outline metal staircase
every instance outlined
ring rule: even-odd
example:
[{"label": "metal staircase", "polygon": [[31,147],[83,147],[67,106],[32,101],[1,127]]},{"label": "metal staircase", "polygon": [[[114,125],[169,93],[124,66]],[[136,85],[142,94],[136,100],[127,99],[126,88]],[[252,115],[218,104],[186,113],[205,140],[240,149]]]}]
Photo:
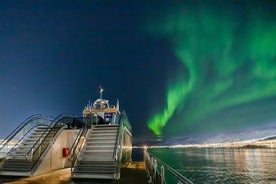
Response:
[{"label": "metal staircase", "polygon": [[8,136],[2,148],[0,148],[0,152],[4,153],[0,163],[0,175],[11,176],[29,176],[33,175],[43,160],[44,157],[52,147],[52,144],[58,137],[63,130],[67,123],[72,122],[72,116],[66,114],[62,114],[53,120],[39,115],[29,118],[25,121],[14,131]]},{"label": "metal staircase", "polygon": [[33,165],[30,159],[29,157],[28,159],[28,154],[37,148],[38,144],[34,144],[39,140],[44,139],[47,134],[48,134],[50,130],[48,126],[40,125],[35,127],[26,133],[24,137],[9,151],[6,157],[0,167],[0,174],[3,175],[27,176],[31,176],[31,170]]},{"label": "metal staircase", "polygon": [[117,149],[117,145],[119,125],[95,125],[88,131],[85,144],[78,157],[72,169],[72,178],[82,178],[105,179],[117,179],[120,177],[120,173],[118,171],[119,165],[119,161],[120,160],[116,159],[115,153]]}]

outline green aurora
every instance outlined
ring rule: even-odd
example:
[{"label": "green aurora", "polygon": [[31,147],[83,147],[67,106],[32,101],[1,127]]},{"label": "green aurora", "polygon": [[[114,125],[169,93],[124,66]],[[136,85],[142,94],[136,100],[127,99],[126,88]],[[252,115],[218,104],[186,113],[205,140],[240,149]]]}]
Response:
[{"label": "green aurora", "polygon": [[276,23],[275,10],[268,8],[269,4],[262,6],[258,4],[252,4],[245,3],[237,5],[233,5],[233,3],[224,4],[206,3],[197,3],[193,4],[170,7],[163,14],[151,19],[147,27],[150,34],[165,40],[169,43],[175,55],[183,65],[183,72],[175,76],[171,76],[170,81],[175,81],[169,83],[166,97],[165,106],[148,120],[148,127],[157,135],[162,135],[163,131],[170,120],[176,116],[180,119],[178,123],[183,124],[187,127],[191,124],[212,114],[227,108],[233,107],[255,102],[267,98],[275,97],[276,93]]}]

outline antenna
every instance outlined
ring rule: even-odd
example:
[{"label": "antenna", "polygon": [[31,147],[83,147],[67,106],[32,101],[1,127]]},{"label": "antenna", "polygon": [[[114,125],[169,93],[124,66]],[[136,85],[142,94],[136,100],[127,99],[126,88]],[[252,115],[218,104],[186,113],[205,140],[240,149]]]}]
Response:
[{"label": "antenna", "polygon": [[116,107],[119,111],[119,100],[117,98]]},{"label": "antenna", "polygon": [[99,85],[100,98],[101,100],[102,98],[103,88],[100,86]]}]

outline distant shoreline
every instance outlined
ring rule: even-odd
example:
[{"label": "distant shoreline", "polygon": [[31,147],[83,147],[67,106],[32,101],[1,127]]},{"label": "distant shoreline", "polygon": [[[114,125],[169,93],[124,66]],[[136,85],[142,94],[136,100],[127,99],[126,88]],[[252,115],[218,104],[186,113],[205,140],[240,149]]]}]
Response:
[{"label": "distant shoreline", "polygon": [[[165,146],[163,147],[174,148],[186,148],[190,147],[207,148],[245,148],[276,148],[276,140],[259,140],[257,141],[249,141],[235,142],[217,143],[198,144],[177,145]],[[154,147],[156,146],[151,146]],[[159,147],[158,145],[157,147]]]},{"label": "distant shoreline", "polygon": [[231,144],[231,143],[226,144],[226,146],[235,147],[235,146],[237,147],[254,148],[276,148],[276,140],[258,140],[260,141],[244,142],[239,142],[235,143],[235,142]]},{"label": "distant shoreline", "polygon": [[186,144],[168,145],[147,145],[147,147],[144,143],[144,146],[133,146],[133,148],[245,148],[249,149],[260,148],[266,148],[270,149],[272,148],[276,148],[276,139],[270,140],[272,139],[268,139],[268,140],[247,141],[234,142],[216,143],[212,143],[194,144]]},{"label": "distant shoreline", "polygon": [[155,145],[149,145],[147,147],[145,143],[143,146],[133,146],[133,148],[176,148],[188,148],[192,147],[201,148],[244,148],[252,149],[257,148],[268,148],[268,149],[272,148],[276,148],[276,139],[274,136],[273,138],[269,138],[264,140],[248,141],[233,142],[217,143],[212,143],[194,144],[186,144],[168,145],[161,145],[163,146]]}]

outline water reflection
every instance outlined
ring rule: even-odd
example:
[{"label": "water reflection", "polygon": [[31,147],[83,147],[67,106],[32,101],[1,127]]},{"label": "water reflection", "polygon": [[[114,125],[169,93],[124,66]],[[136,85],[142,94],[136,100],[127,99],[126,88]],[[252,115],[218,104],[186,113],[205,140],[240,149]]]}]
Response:
[{"label": "water reflection", "polygon": [[175,149],[157,149],[153,151],[156,155],[176,169],[189,179],[195,183],[259,183],[276,183],[276,149],[263,149],[259,148],[257,149],[235,148],[179,148]]}]

